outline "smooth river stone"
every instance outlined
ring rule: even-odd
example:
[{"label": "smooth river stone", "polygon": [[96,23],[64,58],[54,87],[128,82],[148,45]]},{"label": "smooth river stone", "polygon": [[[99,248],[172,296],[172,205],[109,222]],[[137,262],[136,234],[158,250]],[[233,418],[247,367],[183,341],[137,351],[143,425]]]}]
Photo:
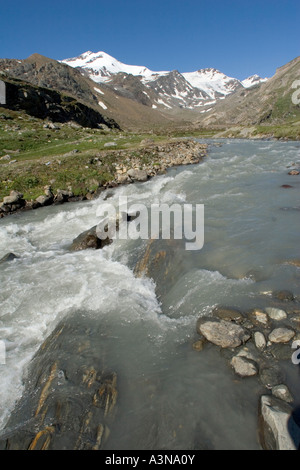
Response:
[{"label": "smooth river stone", "polygon": [[265,309],[270,318],[274,320],[279,321],[287,318],[287,315],[285,311],[281,309],[275,308],[267,308]]},{"label": "smooth river stone", "polygon": [[244,342],[248,340],[250,336],[242,327],[231,322],[221,320],[220,322],[212,321],[207,321],[199,325],[199,329],[202,334],[206,339],[214,344],[223,348],[234,348],[240,346]]},{"label": "smooth river stone", "polygon": [[271,332],[269,336],[269,340],[274,343],[286,343],[290,341],[295,335],[294,331],[287,328],[276,328]]}]

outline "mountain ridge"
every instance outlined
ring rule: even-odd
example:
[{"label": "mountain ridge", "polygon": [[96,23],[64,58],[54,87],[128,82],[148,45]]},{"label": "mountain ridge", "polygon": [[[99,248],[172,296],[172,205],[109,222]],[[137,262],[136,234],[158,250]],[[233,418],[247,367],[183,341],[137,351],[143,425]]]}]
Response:
[{"label": "mountain ridge", "polygon": [[[125,64],[106,53],[102,51],[95,53],[88,51],[79,56],[62,60],[61,62],[81,71],[94,81],[98,83],[105,83],[108,85],[114,86],[116,76],[121,73],[132,75],[138,79],[145,87],[145,94],[148,88],[155,90],[158,96],[153,105],[157,107],[170,109],[178,107],[192,109],[196,109],[203,106],[215,104],[214,102],[225,97],[233,92],[240,87],[244,87],[241,81],[232,77],[229,77],[216,69],[212,68],[200,69],[194,72],[181,73],[177,70],[167,71],[159,71],[155,72],[144,66],[138,66]],[[255,84],[265,80],[256,75],[256,79]],[[176,81],[175,74],[177,74],[177,82],[178,86],[174,85]],[[247,82],[250,88],[251,83]]]}]

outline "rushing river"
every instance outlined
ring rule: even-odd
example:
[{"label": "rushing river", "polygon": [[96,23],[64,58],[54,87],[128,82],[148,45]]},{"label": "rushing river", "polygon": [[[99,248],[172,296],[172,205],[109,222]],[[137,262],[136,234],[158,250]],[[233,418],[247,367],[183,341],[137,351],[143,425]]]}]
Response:
[{"label": "rushing river", "polygon": [[[4,427],[17,399],[22,395],[24,373],[33,355],[62,318],[74,312],[105,325],[107,346],[106,361],[117,372],[120,379],[120,399],[117,424],[107,444],[109,449],[172,448],[260,449],[257,434],[257,402],[262,389],[256,377],[237,381],[225,357],[214,346],[197,353],[191,345],[197,339],[196,322],[200,316],[209,314],[215,305],[233,306],[245,311],[255,307],[263,308],[269,305],[271,290],[287,289],[300,296],[300,268],[287,264],[288,260],[299,258],[300,200],[300,176],[288,176],[288,166],[300,160],[300,144],[296,142],[222,140],[209,142],[209,155],[198,165],[176,168],[145,183],[125,186],[113,190],[109,201],[117,206],[120,196],[128,196],[128,203],[173,203],[205,204],[205,237],[203,249],[196,251],[186,251],[184,245],[179,243],[174,260],[174,278],[165,286],[156,286],[154,280],[134,275],[133,267],[146,248],[147,240],[118,240],[102,250],[94,251],[69,252],[68,247],[74,238],[97,223],[97,210],[106,196],[105,192],[96,200],[40,209],[5,218],[0,221],[0,258],[8,252],[14,252],[19,257],[0,266],[0,338],[6,345],[6,364],[0,365],[0,428]],[[298,392],[296,365],[289,366],[290,387]],[[122,391],[122,384],[125,380],[131,384],[131,391],[127,388]],[[281,188],[290,184],[293,188]]]}]

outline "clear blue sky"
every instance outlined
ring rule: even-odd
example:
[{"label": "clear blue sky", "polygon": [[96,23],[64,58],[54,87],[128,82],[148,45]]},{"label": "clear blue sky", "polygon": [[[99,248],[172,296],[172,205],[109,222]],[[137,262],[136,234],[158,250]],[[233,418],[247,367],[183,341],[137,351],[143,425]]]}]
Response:
[{"label": "clear blue sky", "polygon": [[23,59],[36,52],[54,59],[62,59],[76,56],[88,50],[95,52],[104,51],[123,62],[133,65],[144,65],[155,71],[176,69],[182,72],[191,72],[200,68],[215,67],[228,75],[241,79],[256,73],[264,77],[273,75],[277,67],[285,64],[300,54],[300,0],[121,0],[45,0],[0,0],[0,58],[14,58]]}]

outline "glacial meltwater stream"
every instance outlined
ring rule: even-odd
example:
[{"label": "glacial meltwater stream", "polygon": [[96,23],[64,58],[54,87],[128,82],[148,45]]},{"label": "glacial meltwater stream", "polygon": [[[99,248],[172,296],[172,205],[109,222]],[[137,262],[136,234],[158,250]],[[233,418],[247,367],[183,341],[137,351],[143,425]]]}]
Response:
[{"label": "glacial meltwater stream", "polygon": [[[209,154],[201,164],[176,168],[145,183],[123,186],[112,190],[109,201],[117,206],[120,196],[127,196],[129,204],[138,202],[149,206],[153,203],[205,204],[205,237],[203,249],[196,251],[186,251],[183,243],[178,243],[172,262],[172,276],[164,281],[135,276],[134,267],[147,248],[147,240],[117,240],[102,250],[69,251],[69,245],[80,233],[97,224],[97,210],[106,196],[106,191],[96,200],[50,207],[6,217],[0,221],[0,258],[11,251],[19,258],[0,264],[0,340],[5,342],[6,351],[5,364],[0,365],[0,427],[4,428],[17,401],[23,394],[23,379],[32,356],[59,322],[68,315],[75,314],[91,324],[103,325],[103,334],[99,339],[99,354],[103,349],[100,342],[105,340],[105,365],[117,373],[119,390],[116,417],[104,448],[111,449],[260,449],[257,431],[258,398],[265,390],[257,377],[241,379],[234,374],[223,351],[210,344],[201,351],[194,350],[192,345],[197,339],[196,324],[199,317],[209,315],[216,305],[232,306],[246,312],[256,307],[264,310],[271,303],[270,292],[287,289],[300,298],[300,269],[287,261],[300,258],[299,242],[300,222],[300,176],[289,176],[287,166],[300,161],[300,143],[238,140],[209,141]],[[286,361],[287,382],[298,404],[300,400],[300,378],[297,365]]]}]

